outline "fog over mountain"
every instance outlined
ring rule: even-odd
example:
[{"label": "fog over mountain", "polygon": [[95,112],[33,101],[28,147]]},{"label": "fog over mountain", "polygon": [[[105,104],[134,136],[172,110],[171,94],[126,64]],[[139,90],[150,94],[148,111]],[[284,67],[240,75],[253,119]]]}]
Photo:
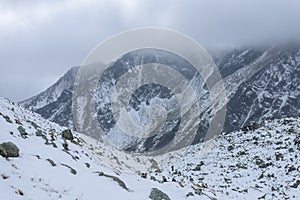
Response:
[{"label": "fog over mountain", "polygon": [[283,1],[275,0],[259,1],[261,0],[247,1],[231,0],[227,1],[205,0],[199,1],[195,0],[187,1],[172,0],[162,1],[141,1],[133,0],[127,1],[117,0],[85,1],[81,0],[45,1],[12,1],[0,0],[0,53],[1,63],[0,92],[5,97],[18,101],[28,98],[42,91],[55,82],[57,78],[71,67],[80,65],[93,47],[112,35],[129,29],[148,26],[155,26],[174,29],[187,34],[208,49],[225,49],[251,45],[260,45],[265,42],[269,43],[288,40],[298,40],[300,33],[300,2],[291,0]]}]

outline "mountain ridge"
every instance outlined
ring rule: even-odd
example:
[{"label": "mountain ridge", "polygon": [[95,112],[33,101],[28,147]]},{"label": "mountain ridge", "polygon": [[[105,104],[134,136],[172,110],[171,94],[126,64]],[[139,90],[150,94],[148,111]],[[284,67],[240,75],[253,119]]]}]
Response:
[{"label": "mountain ridge", "polygon": [[[300,46],[290,44],[268,47],[234,49],[218,59],[217,63],[225,84],[228,101],[221,102],[224,104],[223,109],[227,109],[227,114],[225,120],[224,131],[228,132],[240,129],[252,123],[262,123],[266,120],[284,117],[300,117],[300,106],[296,99],[300,99],[300,74],[299,70],[300,62]],[[65,88],[61,92],[60,97],[43,107],[37,107],[40,95],[20,103],[24,107],[32,109],[39,113],[44,117],[61,124],[69,127],[74,128],[72,117],[72,87],[67,84],[66,86],[62,84],[61,88]],[[209,106],[201,111],[201,117],[206,120],[200,122],[201,129],[199,129],[193,143],[194,144],[202,141],[203,135],[207,130],[211,116],[211,109]],[[280,102],[284,103],[285,100],[289,107],[284,111],[276,105]],[[75,80],[76,73],[66,73],[65,79]],[[284,77],[276,88],[275,86],[280,77]],[[209,98],[207,93],[203,98],[204,102]],[[269,82],[269,84],[262,88],[261,84]],[[52,90],[48,88],[46,91],[50,91],[55,90],[55,84]],[[268,77],[274,80],[268,81]],[[76,72],[73,67],[71,71]],[[290,86],[286,87],[287,82]]]}]

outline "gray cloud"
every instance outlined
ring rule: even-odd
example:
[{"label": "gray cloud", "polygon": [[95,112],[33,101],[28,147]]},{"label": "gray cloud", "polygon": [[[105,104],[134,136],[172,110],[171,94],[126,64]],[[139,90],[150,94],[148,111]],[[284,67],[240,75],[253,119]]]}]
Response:
[{"label": "gray cloud", "polygon": [[132,0],[119,0],[85,1],[81,0],[47,1],[42,2],[34,0],[24,2],[25,1],[0,1],[0,57],[2,62],[0,66],[1,73],[0,78],[0,95],[16,101],[22,100],[36,94],[45,89],[51,84],[71,66],[80,65],[91,49],[100,42],[114,34],[128,29],[147,26],[156,26],[174,29],[182,32],[192,37],[207,48],[228,48],[244,45],[258,44],[264,41],[280,41],[288,39],[299,39],[300,33],[300,1],[294,0],[254,0],[250,1],[232,0],[223,1],[219,0],[187,1],[174,0],[156,1],[146,0],[142,1]]}]

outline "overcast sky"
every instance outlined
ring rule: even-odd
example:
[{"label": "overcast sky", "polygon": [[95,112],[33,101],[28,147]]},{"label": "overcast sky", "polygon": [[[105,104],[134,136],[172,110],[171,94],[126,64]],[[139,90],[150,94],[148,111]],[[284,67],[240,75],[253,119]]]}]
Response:
[{"label": "overcast sky", "polygon": [[96,45],[112,35],[128,29],[149,26],[164,27],[174,29],[189,35],[205,47],[210,49],[238,47],[242,45],[257,44],[267,40],[282,40],[300,36],[300,0],[218,0],[197,0],[193,1],[185,0],[94,0],[51,0],[41,1],[29,0],[25,1],[21,0],[7,1],[0,0],[0,56],[1,60],[0,69],[0,96],[16,101],[23,100],[39,93],[52,84],[72,66],[80,65],[88,54]]}]

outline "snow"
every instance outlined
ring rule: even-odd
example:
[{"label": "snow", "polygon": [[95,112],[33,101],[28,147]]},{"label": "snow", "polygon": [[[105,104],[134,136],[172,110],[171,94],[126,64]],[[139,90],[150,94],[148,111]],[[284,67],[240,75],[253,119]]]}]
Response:
[{"label": "snow", "polygon": [[[111,157],[106,160],[97,154],[98,149],[92,146],[100,144],[92,138],[75,133],[79,146],[69,141],[68,142],[69,151],[63,151],[62,145],[64,142],[60,134],[65,128],[59,126],[42,118],[38,115],[13,105],[7,100],[0,98],[0,110],[1,114],[9,117],[12,121],[17,117],[28,134],[28,138],[22,138],[17,130],[19,124],[7,122],[4,117],[0,116],[0,124],[1,130],[0,143],[10,141],[16,144],[20,150],[20,157],[7,159],[0,157],[0,176],[8,176],[7,180],[0,177],[0,185],[1,199],[94,199],[100,197],[103,199],[147,199],[152,188],[158,188],[165,191],[172,199],[183,199],[185,194],[181,189],[172,184],[162,184],[141,178],[133,171],[117,170],[111,166],[116,164],[107,162]],[[45,145],[44,139],[35,135],[36,129],[30,124],[29,120],[36,123],[51,142],[51,139],[48,134],[54,128],[57,137],[54,142],[57,146],[57,149],[51,145]],[[119,186],[118,183],[107,177],[99,176],[97,172],[104,172],[105,174],[115,176],[123,181],[132,192],[127,191]],[[71,173],[69,168],[64,165],[67,165],[76,170],[76,174]],[[47,159],[50,159],[57,165],[53,167]],[[112,156],[106,150],[107,156]],[[23,195],[20,195],[18,191],[22,191]],[[90,168],[85,164],[89,162]],[[94,148],[95,151],[89,150]],[[84,142],[85,140],[91,143]]]},{"label": "snow", "polygon": [[[163,158],[166,165],[162,166],[162,172],[169,180],[173,178],[178,179],[184,184],[188,186],[193,186],[197,184],[206,185],[208,187],[202,191],[207,192],[211,191],[220,199],[254,199],[266,195],[265,199],[299,199],[300,194],[299,190],[289,186],[296,180],[300,180],[299,171],[300,162],[297,158],[299,151],[295,146],[293,141],[297,135],[297,132],[299,137],[300,129],[299,120],[291,119],[283,119],[272,122],[268,122],[263,126],[257,130],[246,132],[241,131],[225,134],[215,140],[214,148],[204,158],[197,155],[201,154],[203,146],[202,144],[190,147],[190,149],[183,157],[181,152],[176,152]],[[260,159],[269,164],[265,166],[258,166],[255,159]],[[179,176],[170,169],[170,165],[174,166],[176,170],[180,171],[183,175]],[[196,166],[202,162],[201,170],[195,170]],[[277,155],[283,154],[283,159],[277,159]],[[233,150],[228,150],[229,146],[233,146]],[[292,166],[298,169],[292,171]],[[231,181],[226,183],[225,178]],[[259,178],[263,173],[265,177]],[[155,172],[150,173],[155,176]],[[194,181],[189,181],[191,177]],[[197,181],[200,178],[204,180]]]},{"label": "snow", "polygon": [[[224,134],[206,142],[162,155],[151,157],[130,155],[102,143],[88,136],[73,132],[75,140],[78,144],[67,141],[69,150],[65,151],[62,145],[65,141],[61,137],[61,133],[65,128],[41,118],[38,114],[26,110],[0,97],[0,143],[10,141],[16,144],[20,149],[20,157],[6,159],[0,156],[0,189],[1,199],[94,199],[98,198],[105,199],[148,199],[152,188],[158,188],[169,196],[172,200],[189,199],[256,199],[265,195],[265,199],[299,199],[300,193],[298,188],[291,187],[295,181],[300,180],[299,172],[300,168],[299,156],[299,150],[293,141],[300,132],[300,119],[291,118],[267,122],[255,130],[246,132],[240,131]],[[41,130],[51,144],[50,130],[54,128],[56,135],[54,142],[58,148],[45,144],[45,139],[36,135],[36,128]],[[125,190],[115,181],[108,177],[100,176],[98,172],[117,177],[125,183],[129,190]],[[21,125],[16,123],[15,118],[20,121],[28,134],[28,138],[22,138],[17,128]],[[141,171],[149,174],[146,180],[138,175]],[[260,158],[265,164],[273,163],[267,166],[261,166],[257,164]],[[53,167],[47,159],[50,159],[57,165]],[[169,182],[161,183],[163,175]],[[8,116],[12,123],[7,122],[3,116]],[[191,191],[195,196],[185,197]],[[71,169],[66,166],[76,170],[76,174],[71,173]],[[175,174],[171,166],[181,174]],[[35,128],[32,123],[33,122],[40,127]],[[19,190],[23,192],[23,196],[19,194]],[[200,170],[195,170],[199,164]],[[150,179],[155,177],[156,181]],[[279,155],[283,155],[282,160]],[[176,181],[172,182],[173,177]],[[201,194],[197,195],[197,191]]]}]

